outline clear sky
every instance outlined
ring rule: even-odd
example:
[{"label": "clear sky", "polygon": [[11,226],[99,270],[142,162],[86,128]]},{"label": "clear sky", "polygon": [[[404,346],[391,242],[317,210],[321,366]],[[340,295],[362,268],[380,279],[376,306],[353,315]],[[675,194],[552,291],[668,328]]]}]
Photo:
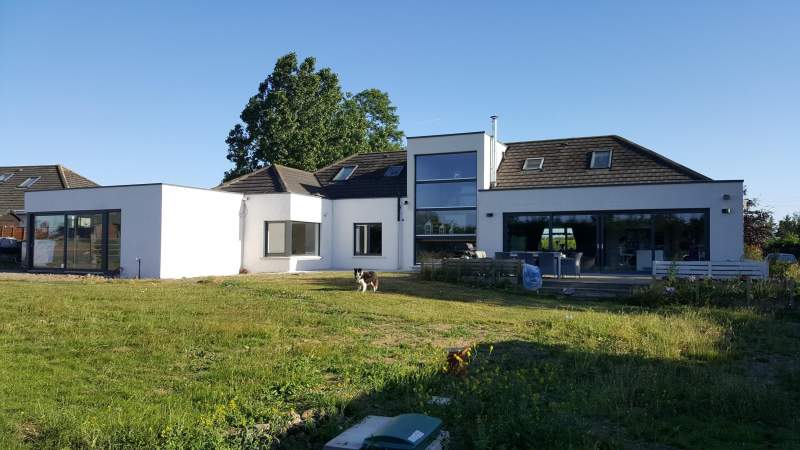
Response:
[{"label": "clear sky", "polygon": [[490,114],[499,114],[499,139],[509,141],[607,134],[620,134],[716,179],[744,179],[750,190],[779,215],[800,209],[800,1],[554,2],[378,2],[227,2],[171,1],[91,2],[0,0],[0,165],[61,163],[102,184],[165,182],[206,187],[215,186],[227,168],[225,138],[244,105],[281,55],[295,50],[300,57],[311,56],[339,74],[344,89],[355,92],[372,86],[390,92],[407,136],[488,129]]}]

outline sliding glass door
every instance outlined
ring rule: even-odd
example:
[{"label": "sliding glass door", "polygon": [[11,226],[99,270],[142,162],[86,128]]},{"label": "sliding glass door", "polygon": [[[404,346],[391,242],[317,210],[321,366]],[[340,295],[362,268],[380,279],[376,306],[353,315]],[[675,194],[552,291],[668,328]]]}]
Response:
[{"label": "sliding glass door", "polygon": [[554,213],[504,213],[504,251],[559,251],[580,260],[581,271],[628,272],[648,272],[652,270],[652,261],[686,261],[709,260],[708,211],[642,211],[592,212],[576,214]]},{"label": "sliding glass door", "polygon": [[53,269],[98,272],[117,272],[120,268],[121,216],[120,211],[99,211],[97,212],[79,212],[36,214],[31,214],[32,234],[33,238],[29,248],[30,252],[29,261],[30,266],[35,269]]}]

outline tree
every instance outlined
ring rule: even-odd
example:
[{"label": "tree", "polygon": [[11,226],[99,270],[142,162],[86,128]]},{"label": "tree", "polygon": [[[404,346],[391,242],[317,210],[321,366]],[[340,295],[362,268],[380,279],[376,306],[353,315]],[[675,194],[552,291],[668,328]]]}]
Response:
[{"label": "tree", "polygon": [[779,221],[777,228],[776,236],[779,238],[784,239],[792,237],[800,237],[800,212],[796,212],[791,215],[787,215]]},{"label": "tree", "polygon": [[772,213],[770,210],[759,208],[759,200],[754,198],[745,198],[745,202],[743,214],[744,226],[744,235],[745,245],[756,248],[762,252],[768,241],[772,238],[775,225]]},{"label": "tree", "polygon": [[316,71],[314,58],[308,57],[299,64],[296,53],[290,53],[277,60],[273,72],[259,85],[258,92],[249,99],[240,116],[242,123],[236,124],[227,136],[228,158],[235,166],[224,174],[225,181],[273,163],[277,163],[309,171],[313,171],[351,154],[386,151],[401,149],[404,133],[398,129],[399,119],[387,93],[376,89],[368,89],[354,95],[342,91],[336,74],[327,67]]}]

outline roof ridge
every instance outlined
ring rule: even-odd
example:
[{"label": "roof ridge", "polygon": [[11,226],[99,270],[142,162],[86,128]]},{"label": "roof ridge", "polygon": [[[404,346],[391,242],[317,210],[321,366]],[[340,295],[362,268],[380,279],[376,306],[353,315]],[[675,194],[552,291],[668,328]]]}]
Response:
[{"label": "roof ridge", "polygon": [[55,166],[60,179],[63,187],[66,189],[69,189],[69,184],[65,174],[64,175],[63,166],[60,164],[56,164]]},{"label": "roof ridge", "polygon": [[535,140],[516,141],[510,142],[502,142],[506,145],[519,144],[531,143],[552,142],[558,141],[579,140],[591,139],[604,138],[615,138],[620,136],[614,134],[610,134],[606,135],[601,135],[583,136],[562,138],[558,138]]},{"label": "roof ridge", "polygon": [[283,192],[290,192],[287,185],[280,172],[279,168],[277,164],[272,164],[270,167],[274,170],[272,170],[275,174],[279,184]]},{"label": "roof ridge", "polygon": [[618,135],[612,135],[611,137],[624,144],[632,146],[636,150],[643,154],[666,164],[679,171],[685,172],[684,174],[706,180],[712,180],[711,178],[677,162],[659,153]]}]

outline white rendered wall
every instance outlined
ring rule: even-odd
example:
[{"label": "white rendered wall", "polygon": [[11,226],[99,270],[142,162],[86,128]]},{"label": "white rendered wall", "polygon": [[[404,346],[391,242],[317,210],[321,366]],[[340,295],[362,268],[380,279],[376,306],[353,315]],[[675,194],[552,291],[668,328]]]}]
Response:
[{"label": "white rendered wall", "polygon": [[[247,195],[245,201],[246,215],[244,231],[244,242],[242,266],[251,273],[266,272],[287,272],[329,269],[331,265],[331,240],[332,230],[330,217],[331,213],[331,201],[317,197],[287,193]],[[268,257],[264,255],[265,241],[265,222],[287,220],[320,223],[320,256],[272,256]]]},{"label": "white rendered wall", "polygon": [[[402,227],[406,222],[398,222],[398,198],[353,199],[341,199],[332,201],[333,207],[333,235],[329,237],[332,244],[333,263],[332,267],[338,269],[362,268],[366,270],[397,270],[403,268],[400,257],[402,242]],[[354,255],[354,227],[355,223],[381,223],[382,239],[382,252],[380,256],[375,255],[361,256]],[[401,218],[404,218],[402,208],[404,199],[401,199]]]},{"label": "white rendered wall", "polygon": [[[162,189],[161,238],[161,278],[173,278],[238,274],[241,263],[240,218],[239,213],[244,195],[229,192],[164,185]],[[126,230],[123,226],[123,237]]]},{"label": "white rendered wall", "polygon": [[[739,180],[729,182],[686,183],[647,185],[563,188],[478,191],[478,204],[477,247],[490,255],[503,250],[503,213],[518,212],[574,212],[649,209],[709,209],[710,225],[710,255],[712,260],[740,260],[743,256],[743,184]],[[722,214],[723,208],[731,208],[731,214]],[[723,195],[730,195],[730,200],[724,200]],[[492,213],[494,217],[486,217],[486,213]]]},{"label": "white rendered wall", "polygon": [[141,275],[145,278],[159,278],[161,274],[161,184],[156,184],[123,186],[28,192],[25,195],[25,208],[28,213],[102,210],[117,209],[121,210],[121,277],[132,278],[137,276],[137,258],[141,258]]}]

